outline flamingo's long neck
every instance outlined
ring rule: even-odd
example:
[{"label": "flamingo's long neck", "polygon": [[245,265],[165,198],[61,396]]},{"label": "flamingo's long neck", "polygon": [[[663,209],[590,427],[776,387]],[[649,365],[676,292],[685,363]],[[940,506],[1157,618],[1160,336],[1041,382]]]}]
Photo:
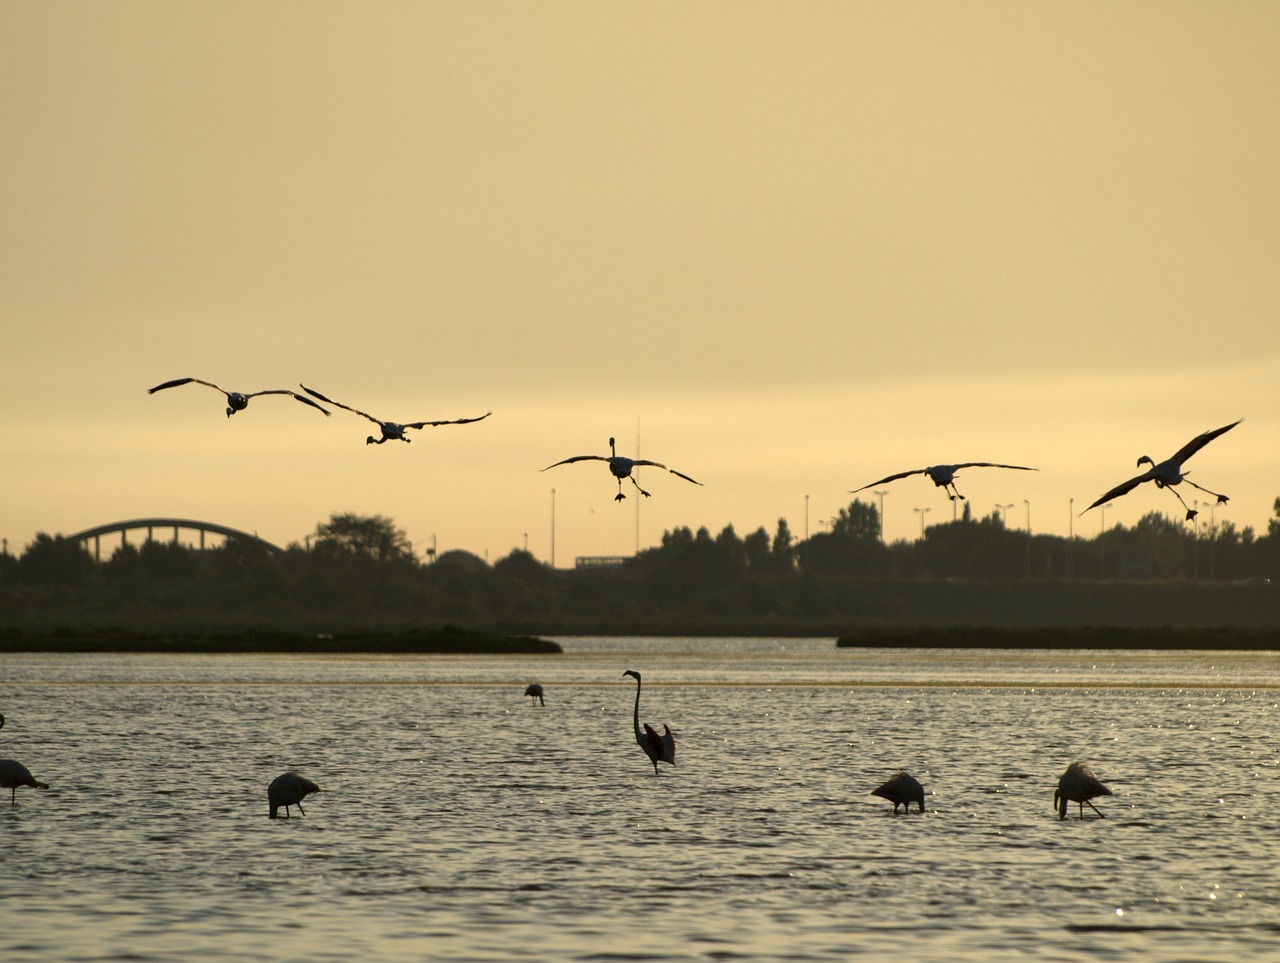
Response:
[{"label": "flamingo's long neck", "polygon": [[637,740],[641,740],[641,732],[639,720],[639,707],[640,699],[641,681],[637,676],[637,690],[634,709],[633,722],[634,731]]}]

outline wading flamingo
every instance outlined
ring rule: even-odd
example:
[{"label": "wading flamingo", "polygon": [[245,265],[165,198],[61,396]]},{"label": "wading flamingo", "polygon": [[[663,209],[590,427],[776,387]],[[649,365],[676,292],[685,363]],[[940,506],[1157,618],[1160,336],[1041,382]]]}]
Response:
[{"label": "wading flamingo", "polygon": [[646,723],[642,729],[639,720],[639,705],[642,682],[640,673],[633,670],[626,670],[623,675],[633,677],[637,683],[637,687],[633,720],[635,739],[653,764],[655,775],[658,775],[658,762],[660,761],[675,765],[674,757],[676,748],[674,736],[668,726],[664,725],[664,735],[659,736],[655,730]]}]

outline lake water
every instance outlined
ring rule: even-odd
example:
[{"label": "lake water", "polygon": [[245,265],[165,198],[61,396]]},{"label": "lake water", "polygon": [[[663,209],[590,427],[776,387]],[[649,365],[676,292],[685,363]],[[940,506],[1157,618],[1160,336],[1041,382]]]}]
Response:
[{"label": "lake water", "polygon": [[[565,638],[561,657],[84,656],[9,654],[0,657],[0,756],[21,759],[51,790],[19,789],[17,806],[0,805],[0,960],[839,960],[854,957],[903,960],[1243,960],[1280,958],[1280,661],[1273,654],[1204,652],[837,650],[833,640]],[[1116,795],[1095,801],[1107,818],[1057,820],[1052,801],[1058,776],[1075,758],[1087,759]],[[621,676],[628,667],[644,673],[641,719],[678,733],[677,766],[657,776],[631,735],[634,682]],[[306,800],[306,818],[267,820],[266,783],[294,767],[324,788]],[[898,815],[869,791],[902,766],[929,792],[925,814]],[[545,708],[521,695],[531,680],[546,685]]]}]

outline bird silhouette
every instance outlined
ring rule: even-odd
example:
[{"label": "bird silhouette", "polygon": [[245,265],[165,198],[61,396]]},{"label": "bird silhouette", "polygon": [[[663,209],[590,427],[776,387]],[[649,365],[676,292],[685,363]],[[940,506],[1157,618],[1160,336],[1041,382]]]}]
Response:
[{"label": "bird silhouette", "polygon": [[642,682],[640,673],[633,670],[626,670],[623,676],[631,676],[637,681],[637,687],[633,723],[636,742],[642,748],[654,766],[654,773],[658,776],[658,762],[660,761],[675,765],[674,757],[676,748],[674,736],[669,727],[664,724],[664,735],[659,736],[655,730],[646,723],[642,729],[639,720],[639,707]]},{"label": "bird silhouette", "polygon": [[524,692],[525,696],[537,698],[540,704],[545,706],[544,692],[542,684],[534,683],[527,686]]},{"label": "bird silhouette", "polygon": [[[25,766],[16,760],[8,759],[0,759],[0,788],[11,788],[11,806],[16,805],[16,787],[29,787],[37,789],[49,789],[48,784],[36,780]],[[4,727],[5,717],[0,713],[0,728]]]},{"label": "bird silhouette", "polygon": [[148,389],[148,395],[162,390],[191,383],[196,383],[208,386],[222,393],[226,398],[228,406],[225,411],[228,418],[236,412],[244,410],[247,406],[250,398],[262,395],[288,395],[298,401],[316,409],[329,416],[330,412],[308,398],[286,389],[273,389],[247,393],[228,391],[215,384],[201,379],[188,377],[169,381]]},{"label": "bird silhouette", "polygon": [[1149,470],[1126,481],[1107,492],[1086,508],[1085,512],[1110,500],[1128,493],[1144,482],[1153,481],[1157,488],[1166,488],[1176,496],[1186,511],[1186,521],[1196,518],[1198,511],[1190,508],[1180,494],[1173,487],[1185,481],[1188,485],[1214,496],[1219,504],[1228,502],[1228,496],[1211,491],[1189,480],[1181,465],[1211,441],[1238,425],[1243,419],[1237,421],[1217,429],[1205,432],[1195,437],[1169,458],[1157,464],[1150,456],[1144,455],[1137,460],[1137,465],[1150,464]]},{"label": "bird silhouette", "polygon": [[628,478],[643,496],[650,497],[650,493],[639,486],[632,472],[635,467],[648,466],[661,468],[685,480],[697,485],[703,484],[688,476],[659,462],[643,459],[633,459],[616,455],[615,438],[611,437],[609,441],[611,456],[595,455],[583,455],[570,457],[548,466],[543,471],[562,465],[585,460],[607,461],[609,469],[617,480],[618,490],[614,500],[619,501],[625,499],[622,489],[622,480]]},{"label": "bird silhouette", "polygon": [[268,788],[268,797],[270,809],[269,818],[278,818],[277,811],[281,805],[286,809],[286,818],[290,818],[290,806],[297,805],[302,816],[306,816],[301,803],[307,795],[321,792],[320,786],[295,771],[288,771],[273,779]]},{"label": "bird silhouette", "polygon": [[1075,801],[1079,804],[1080,818],[1083,818],[1083,805],[1087,803],[1099,816],[1105,818],[1103,814],[1090,802],[1091,798],[1113,795],[1112,791],[1100,781],[1088,765],[1081,761],[1076,761],[1071,763],[1060,779],[1053,799],[1061,820],[1065,818],[1068,802]]},{"label": "bird silhouette", "polygon": [[419,429],[438,426],[478,422],[490,416],[492,412],[486,412],[483,416],[450,420],[423,421],[412,423],[404,423],[384,422],[367,413],[331,399],[304,385],[300,385],[307,393],[327,403],[359,415],[379,425],[381,432],[381,439],[371,435],[367,437],[366,444],[382,444],[391,440],[398,440],[408,443],[412,440],[404,434],[407,429]]},{"label": "bird silhouette", "polygon": [[895,805],[893,811],[896,815],[901,804],[904,813],[909,812],[910,802],[915,801],[918,805],[919,812],[924,812],[924,789],[918,781],[903,770],[900,771],[879,787],[871,791],[871,795],[878,796],[890,801]]},{"label": "bird silhouette", "polygon": [[954,483],[955,476],[959,470],[974,467],[991,467],[1018,470],[1038,471],[1038,469],[1022,466],[984,462],[973,462],[948,465],[938,465],[897,473],[867,484],[848,493],[853,494],[872,487],[916,474],[925,474],[932,480],[936,487],[943,487],[950,500],[966,500],[966,497],[959,493]]}]

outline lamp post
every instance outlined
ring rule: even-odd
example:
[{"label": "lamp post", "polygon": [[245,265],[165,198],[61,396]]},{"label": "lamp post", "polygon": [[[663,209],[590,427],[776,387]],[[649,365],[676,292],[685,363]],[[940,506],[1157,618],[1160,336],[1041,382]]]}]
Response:
[{"label": "lamp post", "polygon": [[873,490],[873,494],[879,497],[879,529],[880,539],[883,545],[885,543],[884,526],[883,497],[888,494],[888,490]]},{"label": "lamp post", "polygon": [[1025,575],[1028,580],[1031,576],[1032,533],[1030,515],[1030,503],[1028,499],[1024,499],[1024,503],[1026,507],[1027,540],[1026,553],[1026,562]]},{"label": "lamp post", "polygon": [[923,508],[917,507],[913,510],[920,515],[921,534],[920,536],[923,541],[925,534],[925,515],[932,509],[928,507]]},{"label": "lamp post", "polygon": [[1074,537],[1074,498],[1069,498],[1069,530],[1066,574],[1069,581],[1073,579],[1073,559]]},{"label": "lamp post", "polygon": [[555,569],[555,531],[556,525],[555,502],[556,491],[553,487],[550,492],[550,563],[552,569]]},{"label": "lamp post", "polygon": [[1010,503],[1004,504],[998,503],[994,506],[1001,518],[1002,523],[1007,529],[1008,521],[1008,510],[1013,507],[1014,507],[1015,503]]}]

